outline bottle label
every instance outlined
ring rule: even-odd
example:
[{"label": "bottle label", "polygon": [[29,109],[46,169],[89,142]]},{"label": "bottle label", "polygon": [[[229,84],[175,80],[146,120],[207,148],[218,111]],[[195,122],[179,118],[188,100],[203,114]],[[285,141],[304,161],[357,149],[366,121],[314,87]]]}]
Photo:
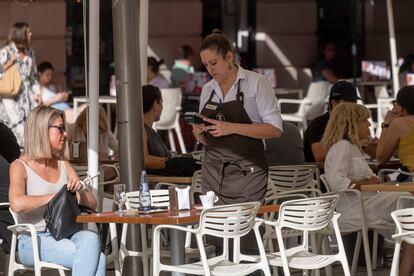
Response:
[{"label": "bottle label", "polygon": [[146,210],[150,209],[151,205],[150,193],[148,192],[141,192],[140,197],[140,209],[145,210]]}]

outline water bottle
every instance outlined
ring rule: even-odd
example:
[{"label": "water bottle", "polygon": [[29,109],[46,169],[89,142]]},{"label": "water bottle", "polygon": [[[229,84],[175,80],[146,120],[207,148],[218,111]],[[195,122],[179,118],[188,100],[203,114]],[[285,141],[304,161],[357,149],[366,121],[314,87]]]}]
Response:
[{"label": "water bottle", "polygon": [[146,171],[145,170],[141,172],[140,189],[139,201],[140,209],[145,211],[151,209],[151,201],[149,185],[148,180],[146,175]]}]

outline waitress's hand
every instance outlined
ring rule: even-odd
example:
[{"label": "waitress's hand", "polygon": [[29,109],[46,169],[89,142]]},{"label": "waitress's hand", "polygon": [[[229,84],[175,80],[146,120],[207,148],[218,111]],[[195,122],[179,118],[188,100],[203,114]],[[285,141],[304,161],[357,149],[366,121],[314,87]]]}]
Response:
[{"label": "waitress's hand", "polygon": [[232,129],[233,123],[222,121],[220,121],[208,118],[203,118],[203,120],[211,124],[211,125],[204,127],[205,131],[207,131],[212,135],[215,137],[226,136],[234,133]]},{"label": "waitress's hand", "polygon": [[205,135],[205,125],[203,124],[193,124],[192,126],[193,130],[193,134],[197,141],[201,143],[206,144]]},{"label": "waitress's hand", "polygon": [[67,185],[68,191],[75,192],[81,191],[83,187],[83,186],[80,182],[79,178],[76,176],[69,176],[67,183]]}]

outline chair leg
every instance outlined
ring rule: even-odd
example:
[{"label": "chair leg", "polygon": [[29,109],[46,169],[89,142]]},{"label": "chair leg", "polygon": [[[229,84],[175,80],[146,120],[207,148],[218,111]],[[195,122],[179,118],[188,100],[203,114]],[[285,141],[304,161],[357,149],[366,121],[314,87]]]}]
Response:
[{"label": "chair leg", "polygon": [[361,232],[358,232],[357,237],[356,245],[355,246],[353,258],[351,268],[351,275],[355,275],[356,270],[358,261],[359,255],[360,250],[362,241],[362,236]]},{"label": "chair leg", "polygon": [[372,266],[373,270],[375,270],[377,265],[377,261],[378,245],[378,235],[379,235],[377,231],[375,230],[373,230],[373,240],[372,257]]},{"label": "chair leg", "polygon": [[[322,243],[322,254],[326,255],[329,254],[330,254],[330,249],[328,236],[325,235],[323,238]],[[332,276],[332,265],[327,265],[329,266],[325,267],[325,275],[328,276]]]},{"label": "chair leg", "polygon": [[[312,252],[315,254],[319,253],[318,252],[316,237],[316,235],[313,231],[313,233],[310,233],[310,237],[312,249]],[[320,270],[318,269],[312,271],[312,275],[320,276]]]},{"label": "chair leg", "polygon": [[176,152],[176,148],[174,138],[173,133],[171,129],[169,129],[168,132],[169,141],[170,145],[171,151]]},{"label": "chair leg", "polygon": [[120,276],[122,275],[121,272],[119,254],[118,242],[117,235],[116,224],[114,223],[110,223],[109,226],[110,235],[111,239],[112,251],[113,258],[115,270],[115,276]]},{"label": "chair leg", "polygon": [[399,262],[400,256],[401,242],[399,241],[397,241],[395,245],[394,255],[393,257],[391,269],[390,276],[397,276],[399,271]]},{"label": "chair leg", "polygon": [[179,125],[178,123],[175,128],[176,133],[180,147],[181,153],[187,153],[186,150],[185,144],[183,138],[180,126]]},{"label": "chair leg", "polygon": [[363,228],[362,232],[364,249],[366,265],[367,272],[368,276],[373,276],[371,260],[369,242],[368,235],[366,227],[365,229]]}]

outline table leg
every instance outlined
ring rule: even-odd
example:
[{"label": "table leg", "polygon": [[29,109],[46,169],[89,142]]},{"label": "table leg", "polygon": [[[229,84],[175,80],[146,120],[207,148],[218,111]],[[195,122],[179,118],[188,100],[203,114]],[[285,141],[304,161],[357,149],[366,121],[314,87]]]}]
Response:
[{"label": "table leg", "polygon": [[[171,261],[172,265],[184,264],[185,260],[185,253],[184,246],[185,234],[183,231],[179,231],[171,228],[170,232],[171,238]],[[186,274],[176,272],[172,272],[172,276],[183,276]]]}]

